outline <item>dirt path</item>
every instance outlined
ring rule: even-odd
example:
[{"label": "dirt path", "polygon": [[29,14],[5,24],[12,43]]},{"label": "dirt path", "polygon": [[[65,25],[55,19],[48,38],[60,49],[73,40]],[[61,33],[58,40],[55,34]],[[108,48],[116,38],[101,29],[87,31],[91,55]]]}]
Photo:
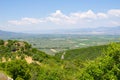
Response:
[{"label": "dirt path", "polygon": [[54,49],[49,49],[53,52],[55,53],[58,52]]},{"label": "dirt path", "polygon": [[64,59],[64,55],[67,53],[64,52],[61,57],[62,61]]}]

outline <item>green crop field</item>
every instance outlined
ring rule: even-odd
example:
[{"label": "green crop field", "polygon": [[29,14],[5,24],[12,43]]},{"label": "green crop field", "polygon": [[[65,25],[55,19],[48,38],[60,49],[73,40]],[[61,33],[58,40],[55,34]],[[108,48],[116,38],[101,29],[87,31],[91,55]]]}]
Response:
[{"label": "green crop field", "polygon": [[59,35],[55,34],[56,35],[52,34],[48,34],[50,35],[44,34],[40,34],[42,35],[38,35],[26,37],[12,38],[13,39],[21,40],[22,41],[26,41],[30,43],[30,45],[31,43],[33,47],[37,48],[42,51],[46,52],[46,53],[54,55],[54,54],[60,52],[58,51],[62,51],[66,50],[79,48],[83,47],[94,46],[100,45],[107,44],[111,42],[119,42],[120,40],[120,36],[118,35],[114,36],[116,35],[112,36],[114,35],[69,35],[65,34],[67,35],[60,34],[62,35],[58,34]]}]

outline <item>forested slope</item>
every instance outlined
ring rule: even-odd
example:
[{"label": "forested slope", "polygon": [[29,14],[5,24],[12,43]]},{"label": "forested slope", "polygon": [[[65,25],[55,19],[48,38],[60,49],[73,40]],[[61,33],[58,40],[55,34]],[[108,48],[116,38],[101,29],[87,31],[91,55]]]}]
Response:
[{"label": "forested slope", "polygon": [[[46,54],[45,53],[34,48],[32,48],[32,46],[26,42],[22,41],[18,41],[8,40],[6,41],[0,40],[0,72],[4,73],[8,76],[15,80],[120,80],[120,43],[112,43],[108,45],[98,46],[91,47],[72,50],[66,51],[67,58],[66,56],[65,59],[60,60],[62,59],[60,58],[55,56],[51,56]],[[81,55],[78,54],[81,53]],[[73,54],[74,52],[74,56]],[[71,61],[70,59],[71,57]]]},{"label": "forested slope", "polygon": [[52,58],[52,56],[50,56],[41,51],[36,49],[37,48],[32,48],[31,45],[26,42],[23,41],[9,40],[6,41],[0,40],[0,59],[2,62],[18,59],[23,59],[32,58],[32,60],[35,60],[40,62],[44,62],[47,60],[45,59]]},{"label": "forested slope", "polygon": [[82,48],[74,49],[61,52],[56,54],[55,56],[60,59],[61,59],[61,57],[63,54],[64,52],[64,60],[72,60],[76,59],[83,60],[92,60],[101,55],[104,49],[105,51],[109,45],[101,45],[99,46],[93,46]]}]

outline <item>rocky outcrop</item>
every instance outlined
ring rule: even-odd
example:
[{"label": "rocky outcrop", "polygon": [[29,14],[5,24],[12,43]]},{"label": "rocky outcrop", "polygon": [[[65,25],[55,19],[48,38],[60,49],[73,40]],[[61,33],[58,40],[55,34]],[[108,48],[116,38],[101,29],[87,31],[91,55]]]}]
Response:
[{"label": "rocky outcrop", "polygon": [[0,80],[14,80],[3,73],[1,72],[0,72]]}]

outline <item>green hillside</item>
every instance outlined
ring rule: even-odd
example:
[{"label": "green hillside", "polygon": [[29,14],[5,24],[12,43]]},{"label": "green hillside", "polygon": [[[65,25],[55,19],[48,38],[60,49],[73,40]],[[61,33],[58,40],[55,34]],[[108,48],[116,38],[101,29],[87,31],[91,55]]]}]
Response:
[{"label": "green hillside", "polygon": [[116,44],[112,43],[114,44],[110,44],[106,51],[104,52],[104,56],[99,57],[96,59],[92,61],[86,63],[84,68],[82,69],[80,74],[78,75],[79,79],[80,80],[120,80],[120,44]]},{"label": "green hillside", "polygon": [[[61,55],[64,53],[59,53],[54,56],[47,55],[47,54],[35,48],[32,48],[32,46],[26,42],[22,41],[7,40],[7,41],[0,40],[0,74],[5,74],[3,77],[7,78],[8,76],[14,80],[120,80],[120,43],[112,43],[108,45],[96,46],[78,49],[70,50],[66,51],[65,56],[65,57],[62,61],[61,59]],[[0,78],[2,78],[1,75],[0,76]]]},{"label": "green hillside", "polygon": [[103,50],[106,50],[108,46],[109,45],[102,45],[100,46],[94,46],[82,48],[77,49],[69,50],[62,52],[56,54],[55,56],[60,59],[61,59],[61,57],[64,53],[64,60],[72,60],[76,59],[83,60],[87,60],[91,59],[89,60],[94,59],[102,54]]},{"label": "green hillside", "polygon": [[31,58],[31,59],[35,61],[43,62],[48,61],[46,60],[51,58],[52,60],[52,56],[50,56],[41,51],[37,50],[36,48],[32,48],[31,45],[26,42],[23,41],[9,40],[6,41],[0,40],[0,61],[3,62],[14,60],[19,59],[25,59],[26,60]]}]

